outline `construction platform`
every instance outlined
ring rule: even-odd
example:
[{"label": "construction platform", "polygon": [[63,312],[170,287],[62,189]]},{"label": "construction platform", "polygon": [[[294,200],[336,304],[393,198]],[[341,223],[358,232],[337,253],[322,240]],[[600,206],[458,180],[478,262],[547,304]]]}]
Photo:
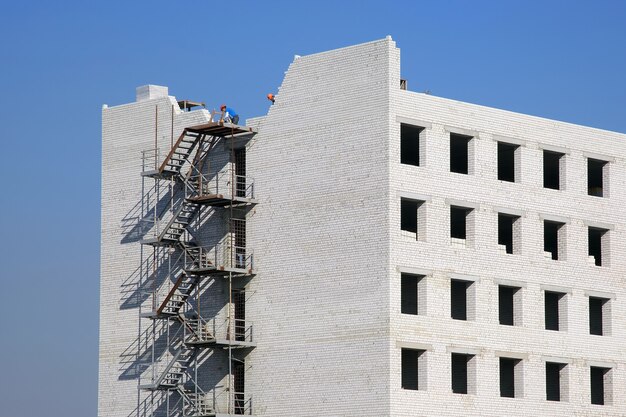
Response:
[{"label": "construction platform", "polygon": [[240,197],[232,197],[227,195],[221,194],[207,194],[209,195],[204,195],[186,198],[189,201],[200,205],[204,205],[216,207],[222,207],[242,205],[257,204],[257,200],[252,198]]}]

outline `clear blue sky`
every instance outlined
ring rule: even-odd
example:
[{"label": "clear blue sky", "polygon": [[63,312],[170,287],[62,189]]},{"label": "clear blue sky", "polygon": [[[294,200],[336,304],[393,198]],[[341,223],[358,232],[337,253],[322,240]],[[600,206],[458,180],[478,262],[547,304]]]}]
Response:
[{"label": "clear blue sky", "polygon": [[264,94],[276,90],[294,54],[303,55],[376,39],[391,34],[402,51],[402,74],[413,91],[429,90],[435,95],[626,133],[626,2],[622,1],[273,1],[216,2],[210,1],[89,1],[52,2],[4,1],[0,15],[0,132],[1,145],[0,238],[0,370],[0,414],[8,416],[51,416],[80,417],[96,415],[97,381],[101,106],[133,102],[136,86],[149,83],[166,85],[176,97],[207,101],[212,107],[225,100],[245,117],[263,114],[269,106]]}]

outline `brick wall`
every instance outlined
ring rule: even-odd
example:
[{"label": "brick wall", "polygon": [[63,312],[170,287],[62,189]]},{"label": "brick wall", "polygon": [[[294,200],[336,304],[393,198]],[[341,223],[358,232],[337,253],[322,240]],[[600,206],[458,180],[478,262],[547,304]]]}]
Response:
[{"label": "brick wall", "polygon": [[[392,259],[390,272],[392,340],[396,342],[391,361],[391,415],[490,416],[515,415],[568,416],[623,415],[626,398],[625,327],[621,318],[626,313],[624,277],[626,270],[624,205],[626,201],[626,135],[619,134],[406,91],[397,89],[392,96],[391,157],[391,213]],[[427,389],[422,391],[400,390],[400,347],[421,346],[427,350]],[[400,314],[400,271],[411,271],[426,275],[426,315],[417,316]],[[416,241],[400,233],[400,199],[401,195],[419,195],[426,200],[426,241]],[[451,351],[469,349],[476,354],[476,395],[451,394]],[[449,206],[464,203],[475,208],[475,243],[473,248],[452,247],[449,240]],[[450,280],[457,277],[473,280],[476,313],[472,321],[459,321],[450,319]],[[565,402],[545,401],[545,361],[556,357],[569,365],[569,399]],[[500,398],[498,356],[523,358],[523,398]],[[465,133],[473,136],[473,175],[449,173],[449,132]],[[425,127],[421,137],[425,157],[420,167],[400,164],[400,121]],[[590,405],[589,365],[600,362],[613,368],[613,405]],[[613,330],[610,336],[589,335],[588,296],[595,292],[610,298]],[[610,228],[610,266],[597,267],[589,264],[587,250],[587,227],[596,223]],[[498,320],[498,284],[521,286],[520,326],[502,326]],[[544,331],[544,308],[543,293],[546,288],[566,292],[566,331]],[[502,211],[520,213],[519,254],[507,254],[498,249],[497,214]],[[565,222],[565,260],[546,259],[543,252],[543,221],[555,217]],[[609,160],[609,199],[587,196],[587,156]],[[519,180],[514,183],[497,180],[497,141],[519,144]],[[543,149],[563,151],[565,155],[564,190],[543,189]]]}]

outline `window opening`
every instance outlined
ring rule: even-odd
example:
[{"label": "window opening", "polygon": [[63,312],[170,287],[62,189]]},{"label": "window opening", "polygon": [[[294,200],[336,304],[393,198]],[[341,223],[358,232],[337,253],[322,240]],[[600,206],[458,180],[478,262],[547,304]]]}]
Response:
[{"label": "window opening", "polygon": [[450,136],[450,172],[465,174],[469,174],[470,142],[473,137],[451,133]]}]

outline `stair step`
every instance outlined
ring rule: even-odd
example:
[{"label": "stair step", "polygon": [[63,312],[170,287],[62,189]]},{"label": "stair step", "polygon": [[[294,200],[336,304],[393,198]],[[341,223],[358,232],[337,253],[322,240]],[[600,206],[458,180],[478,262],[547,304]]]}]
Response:
[{"label": "stair step", "polygon": [[170,301],[172,302],[168,302],[168,308],[170,309],[177,310],[186,302],[182,301]]}]

